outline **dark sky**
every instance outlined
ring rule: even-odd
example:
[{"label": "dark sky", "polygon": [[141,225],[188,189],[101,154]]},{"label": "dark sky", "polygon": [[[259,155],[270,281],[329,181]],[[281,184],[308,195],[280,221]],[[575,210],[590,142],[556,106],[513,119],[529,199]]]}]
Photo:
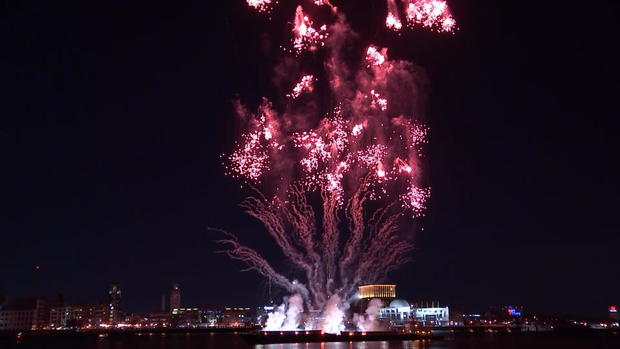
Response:
[{"label": "dark sky", "polygon": [[[34,265],[41,265],[41,292],[48,295],[62,294],[71,301],[96,301],[104,297],[110,280],[122,283],[125,309],[138,311],[155,310],[174,280],[182,284],[184,305],[221,303],[255,306],[266,297],[266,283],[253,272],[240,273],[241,265],[217,253],[207,226],[222,226],[238,233],[246,242],[275,257],[277,252],[257,223],[244,215],[236,205],[246,193],[237,182],[224,176],[219,155],[230,150],[238,128],[230,102],[238,97],[252,106],[274,92],[270,84],[274,59],[260,55],[263,43],[287,29],[279,13],[291,14],[286,5],[274,14],[274,22],[249,10],[243,0],[207,1],[65,1],[4,1],[0,3],[0,292],[15,297],[32,295]],[[619,142],[618,58],[615,54],[618,5],[614,0],[576,5],[563,1],[450,0],[460,30],[455,36],[406,31],[398,38],[378,26],[384,15],[384,0],[338,1],[365,42],[389,45],[391,56],[412,60],[426,68],[431,81],[428,122],[431,129],[428,155],[433,193],[423,231],[417,234],[415,262],[390,275],[401,297],[411,300],[438,300],[470,311],[507,303],[523,304],[527,309],[549,313],[604,314],[607,305],[620,302],[620,280],[618,276]],[[276,261],[277,267],[288,268],[285,262]]]}]

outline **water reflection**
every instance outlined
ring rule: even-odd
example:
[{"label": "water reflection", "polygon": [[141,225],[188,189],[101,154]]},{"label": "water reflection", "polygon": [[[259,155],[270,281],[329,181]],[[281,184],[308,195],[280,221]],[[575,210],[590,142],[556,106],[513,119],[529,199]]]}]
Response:
[{"label": "water reflection", "polygon": [[338,342],[306,343],[295,343],[277,344],[255,345],[254,349],[431,349],[430,342],[427,340],[406,340],[404,341],[388,341]]}]

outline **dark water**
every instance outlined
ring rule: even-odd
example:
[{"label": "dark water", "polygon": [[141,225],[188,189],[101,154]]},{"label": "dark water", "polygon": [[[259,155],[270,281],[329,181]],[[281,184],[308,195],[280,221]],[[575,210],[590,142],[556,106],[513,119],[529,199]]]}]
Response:
[{"label": "dark water", "polygon": [[85,349],[202,349],[229,348],[252,349],[471,349],[489,349],[493,348],[520,349],[546,349],[553,348],[572,349],[583,348],[620,349],[620,336],[599,336],[595,335],[585,336],[542,335],[538,336],[503,336],[465,337],[442,340],[418,340],[396,341],[306,343],[255,345],[247,343],[241,338],[232,334],[194,334],[190,335],[177,335],[90,339],[52,338],[27,339],[17,344],[0,343],[0,347],[27,349],[72,349],[76,348]]}]

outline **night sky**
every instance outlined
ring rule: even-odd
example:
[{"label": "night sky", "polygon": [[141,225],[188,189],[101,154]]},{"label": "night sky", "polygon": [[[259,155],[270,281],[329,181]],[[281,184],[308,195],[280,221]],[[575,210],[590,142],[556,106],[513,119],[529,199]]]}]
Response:
[{"label": "night sky", "polygon": [[[236,97],[255,107],[262,97],[276,94],[271,82],[276,57],[264,48],[278,43],[275,36],[284,35],[291,6],[284,0],[271,21],[247,8],[243,0],[204,1],[65,1],[6,1],[0,3],[0,293],[16,298],[34,294],[34,267],[41,264],[41,293],[48,296],[62,295],[71,302],[94,302],[105,297],[109,281],[121,282],[124,307],[131,311],[158,310],[161,294],[168,292],[173,281],[181,283],[184,305],[216,304],[256,306],[267,298],[267,283],[254,272],[239,272],[243,265],[215,252],[218,235],[205,229],[216,225],[238,233],[242,240],[271,256],[280,269],[290,268],[257,222],[243,214],[237,205],[248,192],[224,174],[220,154],[231,150],[239,129],[231,103]],[[455,36],[408,30],[397,36],[380,26],[385,14],[384,0],[338,1],[362,41],[390,47],[390,56],[410,60],[426,68],[431,83],[427,122],[431,130],[427,149],[432,196],[422,230],[416,234],[415,261],[390,275],[400,296],[411,301],[434,300],[469,311],[483,310],[492,305],[521,304],[528,310],[557,314],[568,313],[604,316],[607,305],[620,303],[619,252],[619,117],[617,35],[618,2],[605,0],[577,5],[563,1],[449,0],[460,29]]]}]

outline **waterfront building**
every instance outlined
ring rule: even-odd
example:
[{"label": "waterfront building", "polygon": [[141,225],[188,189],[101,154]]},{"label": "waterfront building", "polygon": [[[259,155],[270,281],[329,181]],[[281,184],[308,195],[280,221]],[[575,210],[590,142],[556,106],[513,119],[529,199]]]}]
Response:
[{"label": "waterfront building", "polygon": [[0,331],[11,330],[33,330],[44,329],[49,324],[49,303],[46,299],[40,298],[36,298],[32,299],[25,299],[17,300],[7,305],[3,305],[0,311]]},{"label": "waterfront building", "polygon": [[117,324],[122,320],[123,316],[120,306],[121,296],[121,290],[119,285],[117,282],[113,282],[110,284],[110,288],[108,292],[108,309],[106,309],[106,319],[108,324],[113,326]]},{"label": "waterfront building", "polygon": [[395,299],[390,302],[388,306],[379,309],[378,318],[381,320],[388,321],[392,323],[397,325],[402,324],[410,320],[411,318],[412,311],[411,307],[407,301],[400,299]]},{"label": "waterfront building", "polygon": [[443,307],[435,306],[437,307],[423,308],[413,308],[411,316],[415,321],[425,327],[432,326],[447,326],[450,322],[450,318],[449,307]]},{"label": "waterfront building", "polygon": [[360,298],[365,299],[379,298],[382,299],[391,299],[396,298],[396,284],[372,284],[370,285],[363,285],[358,287],[358,290]]},{"label": "waterfront building", "polygon": [[393,326],[403,326],[414,322],[424,327],[435,326],[445,326],[450,324],[450,316],[449,307],[441,307],[433,302],[431,307],[427,306],[411,305],[406,301],[402,299],[395,299],[390,302],[388,306],[379,309],[378,319],[385,322],[389,322]]},{"label": "waterfront building", "polygon": [[175,309],[177,309],[181,308],[181,294],[180,285],[177,283],[173,283],[169,298],[170,308],[170,312],[173,313]]},{"label": "waterfront building", "polygon": [[50,319],[49,324],[50,328],[79,328],[83,327],[89,323],[90,306],[86,306],[66,305],[67,306],[52,307],[50,310]]},{"label": "waterfront building", "polygon": [[254,322],[254,314],[250,307],[226,307],[223,313],[222,326],[227,327],[247,327],[251,326]]}]

